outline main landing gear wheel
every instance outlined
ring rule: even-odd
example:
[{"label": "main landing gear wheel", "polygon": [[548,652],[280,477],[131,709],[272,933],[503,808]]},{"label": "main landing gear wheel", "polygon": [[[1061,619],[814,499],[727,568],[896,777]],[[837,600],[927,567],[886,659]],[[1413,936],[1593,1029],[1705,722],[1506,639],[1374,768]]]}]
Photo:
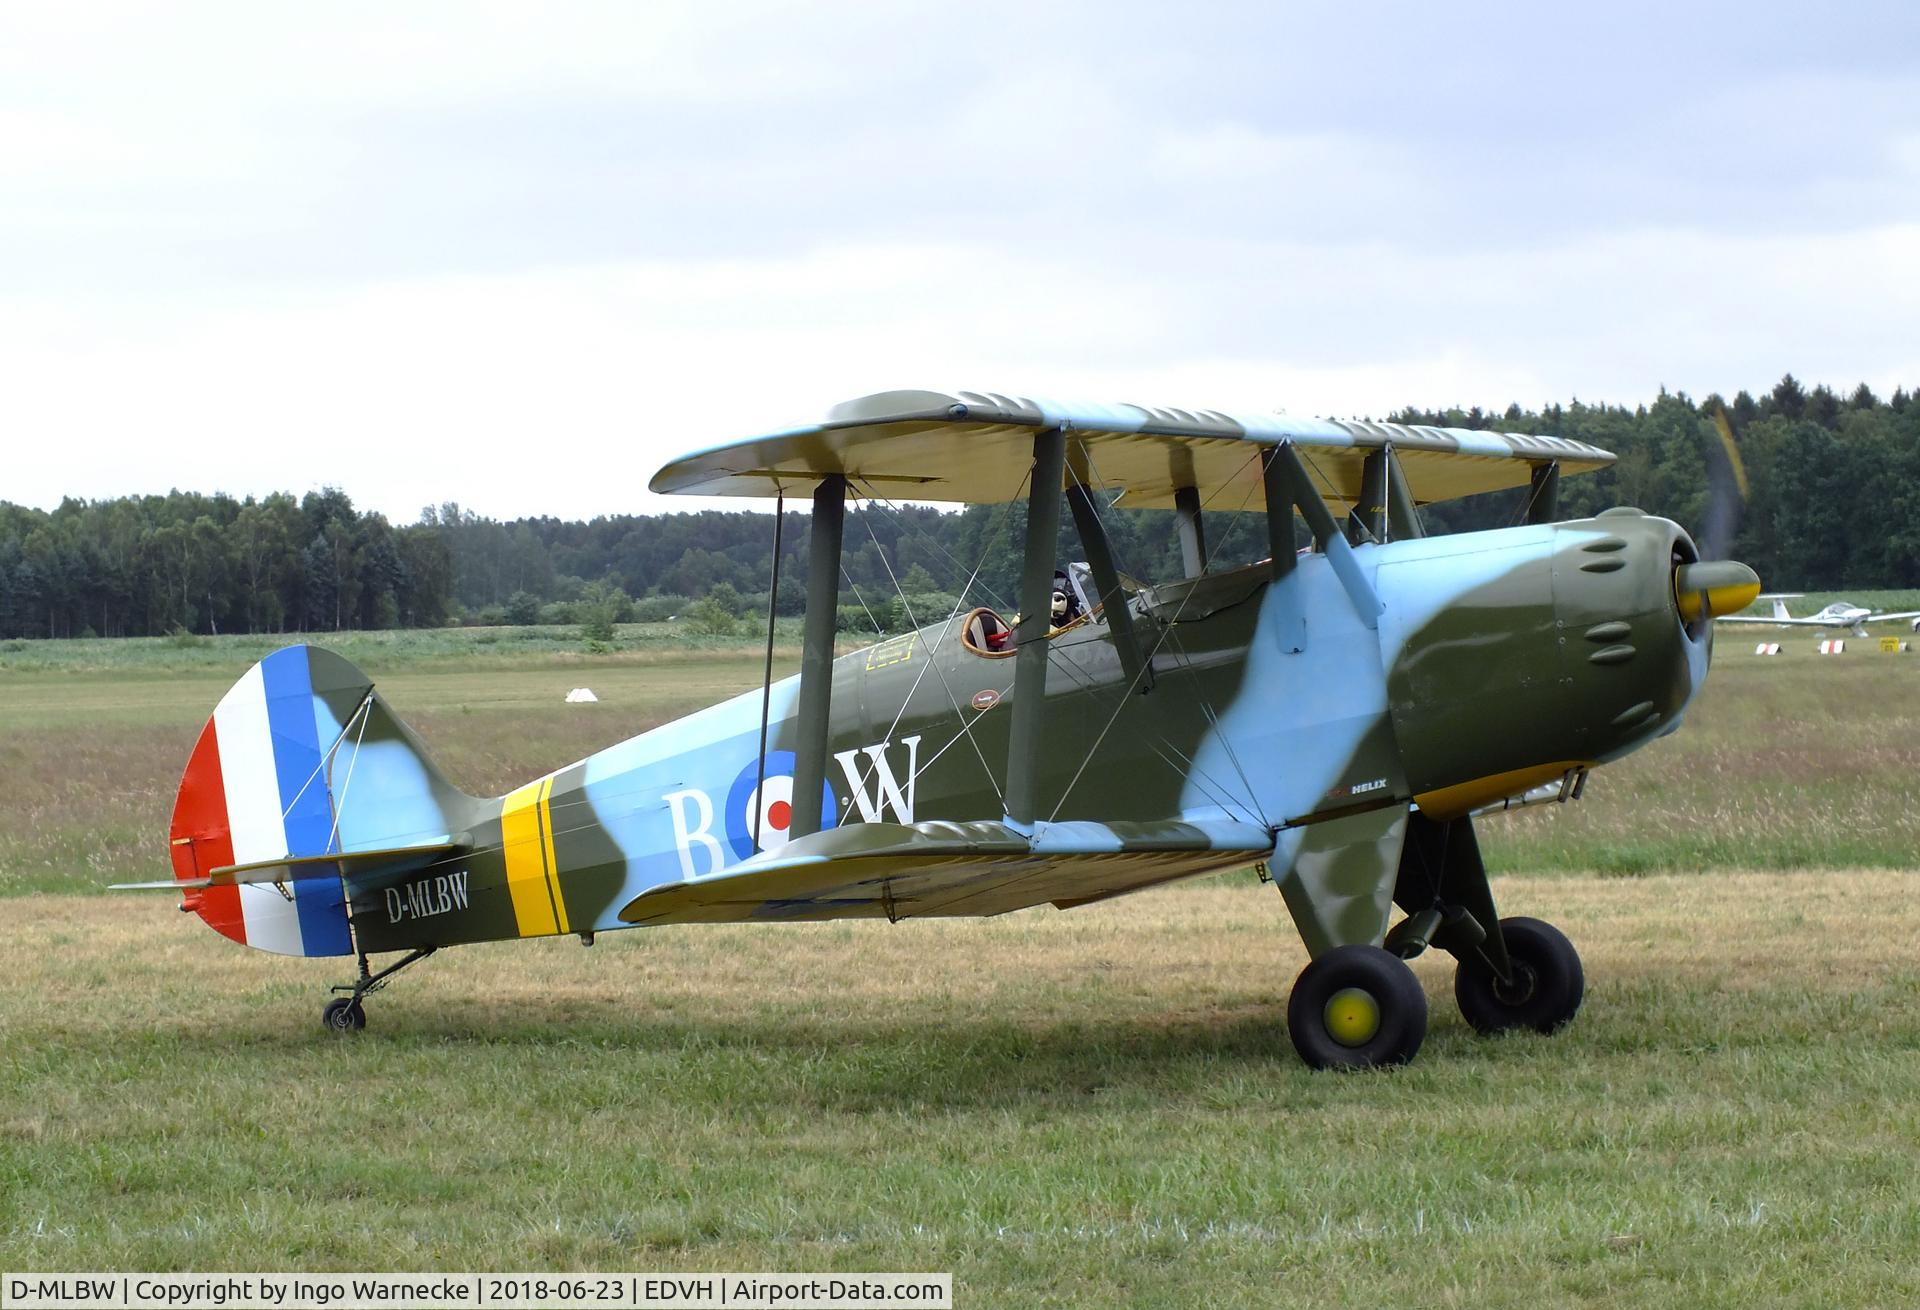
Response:
[{"label": "main landing gear wheel", "polygon": [[1312,961],[1300,975],[1289,997],[1287,1019],[1289,1034],[1300,1057],[1312,1068],[1358,1068],[1406,1063],[1419,1051],[1427,1029],[1428,1007],[1424,992],[1408,964],[1383,949],[1368,944],[1339,946]]},{"label": "main landing gear wheel", "polygon": [[1513,983],[1502,983],[1493,970],[1476,952],[1462,958],[1456,974],[1455,993],[1462,1014],[1479,1033],[1490,1035],[1516,1028],[1529,1028],[1541,1033],[1552,1033],[1574,1018],[1584,994],[1584,975],[1579,956],[1566,936],[1549,924],[1526,916],[1501,919],[1500,929],[1513,965]]},{"label": "main landing gear wheel", "polygon": [[357,998],[341,997],[328,1002],[323,1012],[323,1025],[331,1031],[346,1032],[359,1031],[365,1028],[366,1020],[363,1006]]}]

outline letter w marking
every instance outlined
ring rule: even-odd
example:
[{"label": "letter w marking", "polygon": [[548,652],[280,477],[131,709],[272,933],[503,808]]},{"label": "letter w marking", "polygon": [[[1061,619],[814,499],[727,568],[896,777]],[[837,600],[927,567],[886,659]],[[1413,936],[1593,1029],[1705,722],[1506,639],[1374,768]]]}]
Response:
[{"label": "letter w marking", "polygon": [[[901,739],[909,754],[907,777],[904,792],[888,762],[885,741],[879,744],[837,753],[834,757],[841,767],[847,781],[853,801],[863,822],[880,822],[889,807],[900,823],[912,823],[917,772],[917,756],[921,735]],[[864,754],[870,766],[863,771],[857,760]],[[870,795],[866,784],[871,779],[875,791]]]}]

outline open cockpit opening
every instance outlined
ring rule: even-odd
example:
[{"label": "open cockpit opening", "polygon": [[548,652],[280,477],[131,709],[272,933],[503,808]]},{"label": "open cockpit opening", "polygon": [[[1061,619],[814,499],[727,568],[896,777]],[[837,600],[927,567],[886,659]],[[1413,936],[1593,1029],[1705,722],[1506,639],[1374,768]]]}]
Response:
[{"label": "open cockpit opening", "polygon": [[[970,653],[989,658],[1008,658],[1016,653],[1011,623],[990,607],[977,607],[966,615],[961,628],[962,643]],[[1084,625],[1095,616],[1084,611],[1063,625],[1049,627],[1049,637],[1056,637]]]}]

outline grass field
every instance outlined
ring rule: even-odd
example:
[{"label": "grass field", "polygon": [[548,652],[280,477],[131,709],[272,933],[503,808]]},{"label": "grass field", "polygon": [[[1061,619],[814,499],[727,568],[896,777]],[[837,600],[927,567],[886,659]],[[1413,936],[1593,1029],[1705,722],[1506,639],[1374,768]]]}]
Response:
[{"label": "grass field", "polygon": [[[1729,640],[1687,730],[1596,776],[1581,804],[1485,822],[1503,910],[1554,919],[1584,952],[1588,1004],[1562,1036],[1479,1040],[1459,1020],[1444,959],[1420,960],[1434,1027],[1415,1066],[1384,1075],[1314,1075],[1297,1065],[1280,1021],[1288,986],[1306,959],[1276,894],[1243,873],[1080,910],[975,922],[672,929],[449,951],[371,1001],[368,1034],[331,1040],[316,1019],[339,964],[271,958],[230,945],[158,901],[90,894],[103,882],[160,871],[165,818],[188,745],[215,700],[257,650],[229,647],[0,651],[0,890],[11,985],[0,1002],[0,1268],[953,1269],[959,1305],[1896,1305],[1920,1302],[1920,910],[1911,876],[1918,655],[1814,657],[1807,637],[1768,660]],[[530,642],[510,656],[430,633],[431,647],[343,644],[468,788],[492,792],[757,680],[750,644],[677,652],[668,639],[593,659]],[[594,686],[599,706],[560,704],[574,685]]]},{"label": "grass field", "polygon": [[[1920,652],[1884,656],[1862,641],[1838,658],[1816,656],[1813,633],[1785,633],[1782,656],[1757,658],[1745,632],[1722,636],[1715,671],[1685,730],[1595,775],[1581,804],[1518,812],[1487,822],[1486,858],[1498,871],[1569,871],[1621,876],[1709,868],[1906,867],[1920,843],[1920,808],[1910,800],[1920,753]],[[94,892],[107,883],[165,876],[159,842],[193,735],[226,689],[272,643],[242,636],[179,647],[167,640],[19,643],[26,651],[0,651],[0,892]],[[675,641],[670,624],[624,629],[617,654],[588,657],[559,629],[354,634],[326,643],[374,674],[390,704],[425,736],[456,784],[491,795],[758,682],[763,652],[751,638]],[[590,685],[602,702],[582,708],[561,703],[568,688]],[[776,674],[797,669],[797,649],[777,647]]]},{"label": "grass field", "polygon": [[[167,639],[16,643],[25,649],[0,651],[0,896],[27,891],[93,892],[108,883],[165,876],[163,834],[187,753],[214,705],[247,666],[284,641],[237,636],[179,646]],[[428,740],[455,781],[478,794],[494,795],[590,752],[759,683],[765,649],[750,640],[676,639],[665,624],[626,626],[614,655],[586,656],[565,629],[485,630],[351,634],[325,642],[374,676],[391,705]],[[562,703],[569,688],[592,686],[601,703],[574,707]],[[776,677],[798,669],[797,649],[776,648]]]},{"label": "grass field", "polygon": [[[1844,601],[1884,613],[1920,611],[1920,590],[1884,589],[1802,593],[1787,602],[1789,614],[1799,616],[1810,616],[1835,601]],[[1741,612],[1745,615],[1764,617],[1772,615],[1771,601],[1757,601]],[[1889,625],[1884,631],[1905,633],[1905,626],[1896,627]]]}]

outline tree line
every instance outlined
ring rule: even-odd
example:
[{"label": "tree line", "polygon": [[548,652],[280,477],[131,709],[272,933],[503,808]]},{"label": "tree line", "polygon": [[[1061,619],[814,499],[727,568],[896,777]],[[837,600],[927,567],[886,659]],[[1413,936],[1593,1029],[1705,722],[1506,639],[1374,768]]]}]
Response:
[{"label": "tree line", "polygon": [[[169,632],[300,632],[473,623],[593,622],[684,613],[703,597],[702,622],[765,610],[772,559],[772,514],[710,511],[566,520],[544,516],[501,522],[450,503],[425,509],[411,525],[357,511],[345,491],[330,488],[298,498],[282,493],[256,499],[182,492],[94,501],[69,499],[50,512],[0,502],[0,637],[157,635]],[[1392,421],[1566,436],[1616,452],[1616,466],[1561,483],[1562,518],[1627,503],[1696,527],[1706,513],[1712,411],[1724,408],[1741,451],[1749,487],[1731,553],[1756,567],[1771,589],[1920,586],[1920,406],[1904,388],[1883,399],[1863,384],[1844,396],[1825,386],[1805,387],[1789,374],[1765,394],[1695,400],[1664,390],[1645,406],[1553,404],[1539,410],[1400,410]],[[1012,607],[1025,536],[1021,506],[973,506],[957,511],[864,502],[851,509],[844,542],[844,610],[853,626],[896,627],[961,596]],[[1119,567],[1144,579],[1180,574],[1178,531],[1170,512],[1114,510],[1106,518]],[[1427,507],[1428,531],[1456,532],[1517,522],[1525,493],[1513,490]],[[1257,515],[1207,510],[1206,527],[1213,558],[1226,565],[1263,557],[1267,537]],[[783,526],[779,610],[797,614],[805,593],[807,514],[789,511]],[[1057,559],[1081,554],[1064,514]]]},{"label": "tree line", "polygon": [[199,633],[317,631],[445,624],[450,614],[454,562],[442,535],[423,524],[394,528],[383,515],[358,513],[344,491],[330,488],[299,499],[281,492],[258,499],[181,492],[95,501],[67,500],[50,512],[0,502],[0,638],[152,635],[182,630]]}]

